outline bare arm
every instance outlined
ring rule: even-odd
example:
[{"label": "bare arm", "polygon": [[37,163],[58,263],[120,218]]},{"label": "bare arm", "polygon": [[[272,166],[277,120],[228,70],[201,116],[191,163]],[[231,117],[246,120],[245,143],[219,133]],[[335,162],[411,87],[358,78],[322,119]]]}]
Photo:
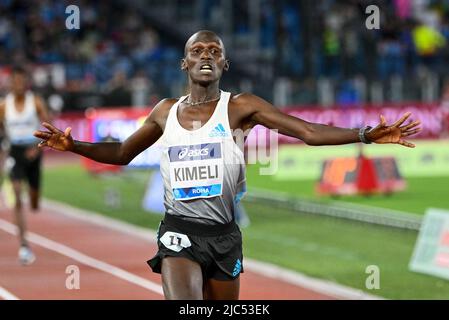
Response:
[{"label": "bare arm", "polygon": [[151,114],[141,127],[123,142],[107,142],[91,143],[79,141],[74,141],[73,149],[71,151],[98,162],[119,165],[127,165],[139,154],[156,142],[162,134],[162,130],[160,128],[152,119]]},{"label": "bare arm", "polygon": [[[283,113],[266,101],[254,95],[245,94],[242,98],[245,104],[250,106],[251,112],[250,119],[253,125],[260,124],[271,129],[276,129],[282,134],[297,138],[303,141],[307,144],[316,146],[321,145],[336,145],[360,142],[359,134],[359,129],[350,129],[308,122],[304,120]],[[421,130],[415,127],[421,122],[415,121],[405,126],[399,127],[410,116],[409,112],[400,119],[391,126],[387,126],[385,120],[382,116],[379,125],[373,129],[366,135],[367,139],[376,143],[397,143],[409,147],[415,146],[401,138],[407,136],[417,133]]]},{"label": "bare arm", "polygon": [[123,142],[107,142],[91,143],[73,140],[70,134],[71,128],[67,128],[64,132],[47,123],[42,123],[48,130],[47,132],[41,131],[36,131],[34,135],[43,140],[39,145],[40,147],[47,146],[60,151],[71,151],[98,162],[119,165],[126,165],[139,154],[157,141],[163,134],[160,124],[160,117],[163,116],[163,108],[166,107],[166,101],[162,100],[154,109],[141,127]]},{"label": "bare arm", "polygon": [[48,109],[44,101],[41,97],[36,96],[35,100],[36,106],[36,110],[38,114],[39,118],[41,122],[49,122],[50,120]]}]

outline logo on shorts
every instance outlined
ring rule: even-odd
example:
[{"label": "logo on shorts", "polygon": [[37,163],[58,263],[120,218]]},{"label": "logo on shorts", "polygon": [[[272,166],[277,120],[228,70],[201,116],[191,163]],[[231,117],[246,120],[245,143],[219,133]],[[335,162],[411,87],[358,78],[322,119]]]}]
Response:
[{"label": "logo on shorts", "polygon": [[225,129],[221,123],[220,123],[214,128],[213,128],[209,135],[209,137],[227,137],[228,135],[228,134]]},{"label": "logo on shorts", "polygon": [[232,275],[234,277],[236,277],[241,272],[242,264],[240,260],[241,259],[237,259]]}]

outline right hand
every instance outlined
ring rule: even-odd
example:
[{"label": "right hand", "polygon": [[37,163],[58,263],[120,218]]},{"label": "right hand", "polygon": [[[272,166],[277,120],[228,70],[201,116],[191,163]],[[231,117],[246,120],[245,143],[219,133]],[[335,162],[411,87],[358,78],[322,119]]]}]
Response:
[{"label": "right hand", "polygon": [[34,132],[34,136],[43,140],[38,145],[39,148],[46,146],[59,151],[73,151],[74,147],[74,141],[70,133],[72,129],[69,126],[64,132],[60,130],[48,123],[45,122],[41,124],[50,131],[41,131],[39,130]]}]

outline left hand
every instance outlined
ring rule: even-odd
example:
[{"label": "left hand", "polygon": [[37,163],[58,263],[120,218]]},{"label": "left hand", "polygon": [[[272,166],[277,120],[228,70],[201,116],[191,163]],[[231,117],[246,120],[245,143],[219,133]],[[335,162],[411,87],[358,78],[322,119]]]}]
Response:
[{"label": "left hand", "polygon": [[385,118],[380,114],[380,124],[366,133],[366,138],[374,143],[383,144],[389,143],[398,144],[408,147],[413,148],[416,146],[414,144],[404,140],[403,138],[417,133],[422,129],[416,126],[420,124],[419,120],[415,121],[401,127],[401,126],[410,116],[412,112],[407,112],[398,120],[391,126],[387,126]]}]

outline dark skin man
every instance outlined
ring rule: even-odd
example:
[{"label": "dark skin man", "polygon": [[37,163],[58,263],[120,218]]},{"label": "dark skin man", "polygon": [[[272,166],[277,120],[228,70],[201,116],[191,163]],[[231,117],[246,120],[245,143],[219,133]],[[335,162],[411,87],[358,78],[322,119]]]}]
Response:
[{"label": "dark skin man", "polygon": [[[179,105],[177,116],[181,126],[188,130],[197,129],[207,122],[212,115],[217,105],[216,98],[220,94],[219,82],[223,72],[229,70],[230,62],[226,59],[225,48],[221,39],[212,31],[199,31],[189,38],[185,46],[185,55],[181,63],[181,69],[188,74],[190,93],[190,103],[184,102]],[[309,145],[336,145],[360,142],[358,129],[341,128],[308,122],[283,113],[268,102],[254,95],[246,93],[231,96],[228,106],[230,127],[233,131],[239,129],[244,133],[259,124],[271,129],[276,129],[279,133],[300,139]],[[41,147],[47,146],[60,151],[71,151],[99,162],[120,165],[126,165],[139,154],[153,144],[162,136],[170,109],[178,99],[164,99],[158,103],[140,128],[123,142],[103,143],[89,143],[72,140],[69,127],[64,132],[47,123],[43,124],[49,131],[36,131],[35,136],[44,140],[40,143]],[[167,299],[238,299],[239,291],[239,278],[229,281],[220,281],[212,279],[203,279],[200,264],[185,258],[165,257],[162,264],[162,277],[164,293]],[[381,115],[379,125],[366,134],[366,139],[374,143],[389,143],[398,144],[408,147],[415,147],[403,138],[419,132],[419,120],[403,125],[410,116],[408,112],[391,126],[387,125],[385,120]]]},{"label": "dark skin man", "polygon": [[[14,102],[16,110],[19,113],[23,112],[25,108],[25,96],[28,89],[28,79],[26,73],[21,70],[19,71],[14,71],[11,77],[10,83],[11,87],[11,91],[14,95]],[[12,179],[12,183],[15,196],[15,218],[19,231],[19,236],[21,244],[26,244],[25,233],[26,226],[22,208],[23,206],[21,198],[22,190],[22,179]],[[34,96],[34,102],[37,114],[40,121],[49,121],[49,114],[44,100],[38,96]],[[40,189],[29,186],[29,193],[31,209],[36,212],[39,208]],[[25,152],[25,157],[30,161],[32,161],[39,156],[41,152],[37,145],[30,145]],[[5,111],[6,105],[4,100],[0,104],[0,122],[3,127],[5,118]]]}]

